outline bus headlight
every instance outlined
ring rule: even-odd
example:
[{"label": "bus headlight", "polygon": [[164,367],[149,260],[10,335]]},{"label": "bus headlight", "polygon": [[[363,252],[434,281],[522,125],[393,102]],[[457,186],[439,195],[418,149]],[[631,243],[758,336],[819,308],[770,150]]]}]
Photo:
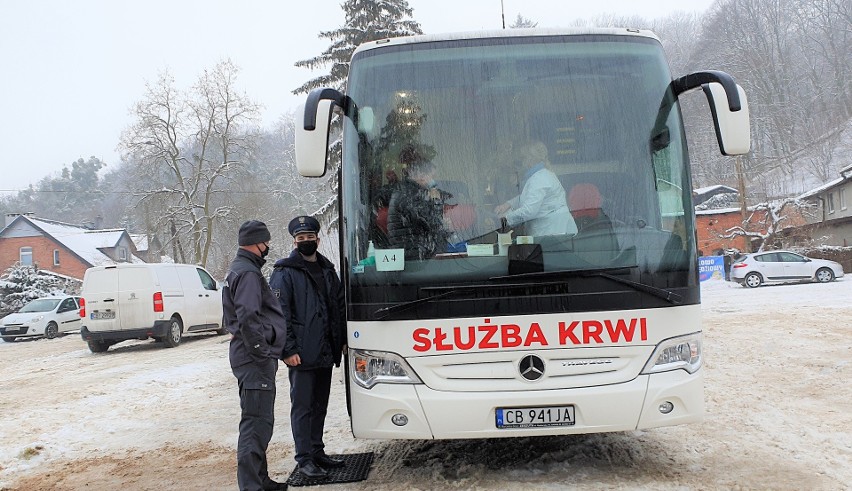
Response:
[{"label": "bus headlight", "polygon": [[665,340],[659,343],[643,369],[641,374],[649,374],[682,369],[694,374],[700,367],[702,363],[702,334],[698,332]]},{"label": "bus headlight", "polygon": [[422,383],[413,370],[403,358],[396,354],[387,352],[358,350],[349,348],[349,352],[354,381],[362,387],[369,389],[380,383],[407,384],[417,384]]}]

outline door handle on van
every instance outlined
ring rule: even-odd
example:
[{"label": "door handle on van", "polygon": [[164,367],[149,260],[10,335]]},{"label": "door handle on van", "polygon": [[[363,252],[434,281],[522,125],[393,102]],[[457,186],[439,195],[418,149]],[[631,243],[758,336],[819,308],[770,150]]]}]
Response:
[{"label": "door handle on van", "polygon": [[107,298],[109,299],[104,299],[103,302],[112,302],[115,300],[111,298]]}]

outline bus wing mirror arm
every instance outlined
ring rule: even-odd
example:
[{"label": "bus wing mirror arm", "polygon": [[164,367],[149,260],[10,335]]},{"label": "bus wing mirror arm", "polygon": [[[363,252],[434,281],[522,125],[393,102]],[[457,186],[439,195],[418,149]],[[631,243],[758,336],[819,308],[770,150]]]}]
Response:
[{"label": "bus wing mirror arm", "polygon": [[[670,85],[671,91],[676,99],[680,94],[693,89],[702,88],[709,102],[720,151],[723,155],[744,155],[750,151],[750,129],[748,105],[746,95],[742,88],[736,84],[731,76],[724,72],[718,71],[703,71],[690,74],[672,81]],[[651,148],[652,152],[660,147],[665,141],[656,141],[657,132],[652,134]],[[665,106],[666,98],[658,116],[655,131],[662,122],[664,106],[670,112],[670,107]]]},{"label": "bus wing mirror arm", "polygon": [[332,88],[318,88],[312,90],[308,95],[305,105],[303,128],[307,131],[314,131],[316,127],[317,111],[320,100],[331,100],[336,105],[341,108],[345,115],[352,117],[355,112],[354,110],[355,106],[351,98]]},{"label": "bus wing mirror arm", "polygon": [[690,90],[698,88],[707,83],[716,82],[722,85],[726,93],[729,109],[732,112],[739,111],[742,107],[737,86],[733,78],[725,72],[713,70],[695,72],[676,79],[671,82],[671,86],[675,97]]}]

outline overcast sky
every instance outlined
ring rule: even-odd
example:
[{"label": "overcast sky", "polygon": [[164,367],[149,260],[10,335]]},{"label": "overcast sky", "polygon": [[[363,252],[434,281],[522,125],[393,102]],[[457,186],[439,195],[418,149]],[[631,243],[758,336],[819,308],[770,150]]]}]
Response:
[{"label": "overcast sky", "polygon": [[[169,70],[181,90],[191,87],[203,70],[228,57],[242,69],[238,84],[255,101],[263,104],[263,125],[268,127],[302,100],[290,91],[320,73],[294,67],[294,62],[316,56],[329,45],[327,40],[317,38],[318,32],[335,29],[343,24],[342,0],[155,0],[135,1],[97,0],[3,0],[0,4],[0,157],[0,192],[21,189],[47,175],[56,174],[76,159],[96,156],[110,165],[120,161],[116,149],[121,131],[130,124],[129,108],[143,96],[145,81],[155,81],[159,72]],[[637,15],[650,19],[664,17],[677,10],[704,12],[715,0],[599,0],[593,1],[539,0],[503,0],[508,25],[520,14],[544,27],[568,26],[578,19],[591,19],[600,14]],[[501,28],[501,0],[408,0],[425,33]]]}]

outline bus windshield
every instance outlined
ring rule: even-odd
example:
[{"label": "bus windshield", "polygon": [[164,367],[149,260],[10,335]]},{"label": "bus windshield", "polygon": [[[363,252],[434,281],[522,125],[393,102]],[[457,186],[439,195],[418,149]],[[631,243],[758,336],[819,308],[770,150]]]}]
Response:
[{"label": "bus windshield", "polygon": [[[600,35],[514,37],[455,40],[377,48],[358,52],[352,62],[347,92],[355,107],[345,120],[342,177],[344,251],[352,318],[370,319],[379,309],[436,296],[454,307],[438,314],[485,315],[489,313],[594,310],[664,306],[665,292],[679,290],[685,303],[698,303],[695,238],[686,143],[677,103],[669,88],[671,77],[660,44],[652,38]],[[417,311],[437,302],[421,302],[411,309],[398,309],[400,318],[417,318]],[[606,270],[606,275],[557,273]],[[536,272],[552,274],[546,282]]]}]

